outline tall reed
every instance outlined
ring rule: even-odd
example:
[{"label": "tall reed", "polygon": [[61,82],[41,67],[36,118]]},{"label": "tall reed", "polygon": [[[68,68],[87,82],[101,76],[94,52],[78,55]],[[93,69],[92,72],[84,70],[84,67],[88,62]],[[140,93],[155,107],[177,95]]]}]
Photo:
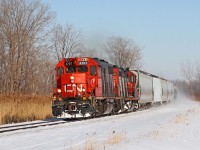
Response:
[{"label": "tall reed", "polygon": [[51,108],[51,96],[47,95],[28,95],[12,94],[6,95],[0,94],[0,124],[4,124],[21,122],[28,121],[38,120],[45,119],[52,117]]}]

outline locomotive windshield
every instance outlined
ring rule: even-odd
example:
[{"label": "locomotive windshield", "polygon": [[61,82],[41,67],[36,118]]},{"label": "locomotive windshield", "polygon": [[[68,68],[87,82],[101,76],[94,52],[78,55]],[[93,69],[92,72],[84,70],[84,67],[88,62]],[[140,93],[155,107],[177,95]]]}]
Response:
[{"label": "locomotive windshield", "polygon": [[83,73],[88,71],[88,67],[86,66],[78,66],[78,72]]},{"label": "locomotive windshield", "polygon": [[68,73],[72,73],[76,72],[76,68],[74,66],[70,66],[66,68],[66,72]]}]

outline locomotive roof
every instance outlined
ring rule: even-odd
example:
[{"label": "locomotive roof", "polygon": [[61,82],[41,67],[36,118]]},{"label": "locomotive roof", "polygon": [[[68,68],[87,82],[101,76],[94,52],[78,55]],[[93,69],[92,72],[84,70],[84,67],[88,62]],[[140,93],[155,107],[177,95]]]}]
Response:
[{"label": "locomotive roof", "polygon": [[91,58],[93,59],[103,68],[107,68],[108,66],[113,67],[113,65],[102,59],[96,58]]}]

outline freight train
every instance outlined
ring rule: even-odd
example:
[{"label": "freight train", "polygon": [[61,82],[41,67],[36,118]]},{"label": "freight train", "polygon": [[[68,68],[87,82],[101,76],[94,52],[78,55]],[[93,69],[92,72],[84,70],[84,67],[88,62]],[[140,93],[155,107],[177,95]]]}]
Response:
[{"label": "freight train", "polygon": [[135,111],[141,107],[146,107],[150,106],[154,104],[161,104],[167,102],[173,101],[176,96],[176,88],[174,84],[170,82],[165,79],[159,77],[140,70],[132,70],[121,68],[115,65],[113,65],[101,59],[95,58],[83,57],[77,58],[65,58],[60,61],[56,66],[56,89],[54,90],[52,106],[52,112],[54,116],[60,116],[66,118],[73,118],[105,115],[116,114],[124,112],[128,112]]}]

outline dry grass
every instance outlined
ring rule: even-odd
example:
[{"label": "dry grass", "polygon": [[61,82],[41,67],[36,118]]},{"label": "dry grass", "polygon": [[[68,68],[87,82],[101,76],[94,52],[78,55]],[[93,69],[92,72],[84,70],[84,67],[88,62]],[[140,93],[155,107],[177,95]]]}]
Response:
[{"label": "dry grass", "polygon": [[0,95],[0,124],[14,123],[19,122],[30,121],[44,119],[51,117],[52,117],[51,110],[51,98],[50,96],[32,95],[24,95],[11,94],[7,95]]},{"label": "dry grass", "polygon": [[86,141],[85,150],[96,150],[96,148],[94,147],[96,147],[95,143],[88,141]]},{"label": "dry grass", "polygon": [[128,141],[126,132],[122,132],[116,133],[114,130],[111,135],[106,138],[104,139],[106,140],[100,141],[98,140],[96,136],[91,137],[88,139],[86,141],[84,145],[78,146],[72,143],[70,146],[69,150],[105,150],[109,149],[110,146],[117,145],[123,142],[127,143]]},{"label": "dry grass", "polygon": [[99,145],[97,145],[95,141],[93,140],[95,139],[88,139],[87,141],[86,139],[85,145],[81,147],[72,143],[71,145],[70,143],[70,147],[69,150],[97,150],[101,150],[101,148],[99,149]]},{"label": "dry grass", "polygon": [[115,133],[113,130],[113,134],[108,138],[107,143],[107,144],[112,145],[121,143],[123,141],[127,142],[127,137],[126,132],[119,133]]},{"label": "dry grass", "polygon": [[175,123],[178,124],[184,124],[188,125],[190,121],[189,120],[189,114],[187,113],[183,114],[177,114],[175,119]]},{"label": "dry grass", "polygon": [[200,103],[200,96],[195,96],[197,101],[199,101]]}]

